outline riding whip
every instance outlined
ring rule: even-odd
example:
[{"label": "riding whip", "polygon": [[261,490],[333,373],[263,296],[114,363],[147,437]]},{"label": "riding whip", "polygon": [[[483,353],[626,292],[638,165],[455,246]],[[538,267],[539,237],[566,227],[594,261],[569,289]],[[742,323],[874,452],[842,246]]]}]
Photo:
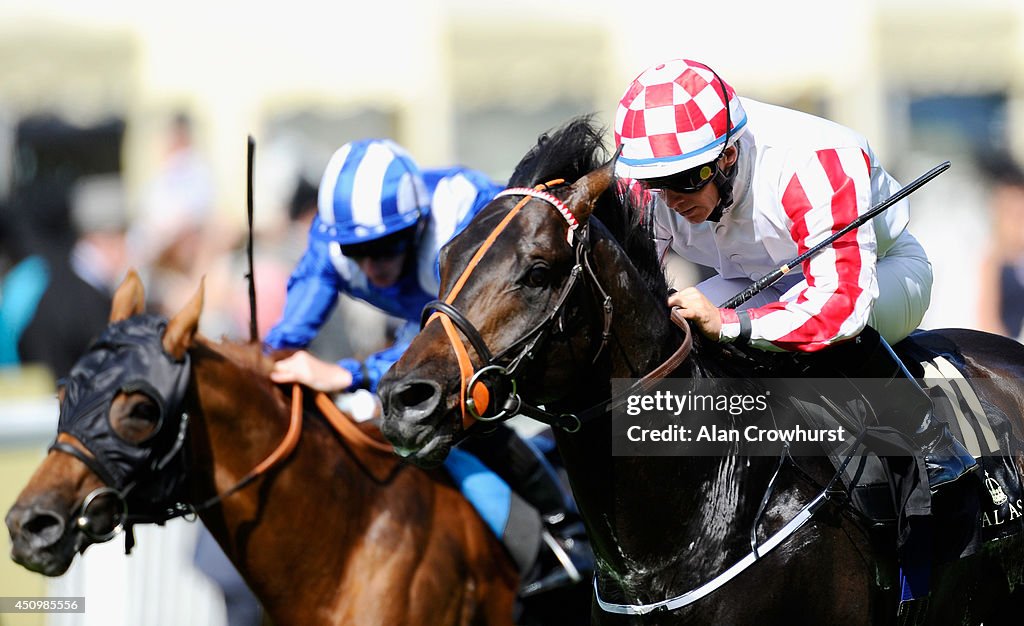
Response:
[{"label": "riding whip", "polygon": [[247,274],[250,311],[250,339],[253,343],[259,340],[257,321],[256,296],[255,291],[253,249],[254,244],[253,225],[253,171],[255,143],[253,136],[249,135],[247,141],[247,221],[248,229],[247,252],[248,273]]},{"label": "riding whip", "polygon": [[780,267],[759,279],[746,289],[723,304],[719,308],[735,309],[758,293],[773,284],[804,261],[816,254],[850,231],[864,224],[909,195],[948,169],[951,165],[950,161],[945,161],[927,172],[832,235]]}]

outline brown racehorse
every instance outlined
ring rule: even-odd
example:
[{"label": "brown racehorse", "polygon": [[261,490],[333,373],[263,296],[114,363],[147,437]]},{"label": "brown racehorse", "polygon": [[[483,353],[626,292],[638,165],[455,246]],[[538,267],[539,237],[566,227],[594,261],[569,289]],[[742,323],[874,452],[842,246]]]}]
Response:
[{"label": "brown racehorse", "polygon": [[[168,519],[179,502],[196,510],[277,624],[439,625],[512,623],[518,574],[494,535],[442,473],[426,472],[399,462],[371,427],[337,430],[320,416],[307,418],[299,434],[289,416],[289,399],[266,378],[272,364],[256,344],[215,343],[195,333],[202,308],[202,289],[170,322],[142,314],[142,283],[133,272],[117,291],[107,331],[79,362],[61,391],[61,435],[7,515],[14,561],[48,576],[60,576],[90,543],[111,538],[125,506],[129,525],[135,521]],[[244,478],[265,460],[273,464],[249,483]],[[298,439],[293,451],[278,446],[289,438]],[[305,414],[315,412],[307,402]]]}]

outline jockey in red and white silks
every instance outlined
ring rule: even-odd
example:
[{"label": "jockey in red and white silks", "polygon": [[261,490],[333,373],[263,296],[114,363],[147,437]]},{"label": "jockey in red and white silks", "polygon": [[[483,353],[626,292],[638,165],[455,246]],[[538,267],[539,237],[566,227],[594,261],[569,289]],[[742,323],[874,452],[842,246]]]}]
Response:
[{"label": "jockey in red and white silks", "polygon": [[[901,187],[880,165],[865,138],[845,127],[811,115],[739,97],[709,69],[697,62],[677,60],[647,70],[626,90],[616,121],[616,139],[623,147],[617,173],[640,181],[659,195],[654,220],[658,242],[692,262],[716,269],[719,273],[696,287],[714,305],[721,304],[757,280],[839,230]],[[750,320],[743,324],[735,309],[718,309],[719,341],[745,340],[760,349],[811,352],[855,336],[869,323],[892,343],[904,338],[920,324],[930,300],[932,272],[924,250],[906,229],[910,214],[905,200],[839,240],[742,306]],[[703,215],[693,197],[709,182],[715,182],[720,196],[710,215]],[[731,168],[717,166],[734,145],[738,150]],[[671,181],[680,175],[691,178],[688,188]],[[728,129],[723,94],[729,94]]]},{"label": "jockey in red and white silks", "polygon": [[906,229],[909,217],[905,200],[840,238],[737,309],[718,307],[762,277],[829,237],[899,189],[898,183],[880,166],[866,140],[852,130],[814,116],[742,98],[708,66],[679,58],[652,67],[640,74],[625,91],[616,113],[615,138],[621,149],[616,172],[659,196],[654,218],[657,238],[688,260],[717,269],[718,276],[670,295],[668,303],[708,338],[767,350],[814,353],[820,367],[830,367],[849,378],[903,379],[912,384],[903,392],[872,400],[873,406],[911,462],[890,461],[900,509],[908,515],[927,515],[930,509],[930,491],[955,480],[977,467],[977,462],[932,411],[931,401],[886,343],[904,339],[921,322],[930,300],[932,269],[922,248]]},{"label": "jockey in red and white silks", "polygon": [[[720,274],[697,286],[714,303],[724,302],[750,284],[827,237],[897,191],[901,186],[879,165],[865,138],[832,122],[806,114],[741,98],[748,119],[746,132],[736,141],[739,148],[732,206],[725,208],[719,223],[692,224],[659,201],[655,221],[659,239],[689,261],[715,268]],[[747,306],[751,322],[750,344],[761,349],[813,351],[855,335],[868,323],[893,344],[918,327],[928,307],[933,274],[924,250],[906,229],[909,213],[905,199],[809,260]],[[722,310],[722,337],[727,340],[737,337],[741,327],[734,310]]]}]

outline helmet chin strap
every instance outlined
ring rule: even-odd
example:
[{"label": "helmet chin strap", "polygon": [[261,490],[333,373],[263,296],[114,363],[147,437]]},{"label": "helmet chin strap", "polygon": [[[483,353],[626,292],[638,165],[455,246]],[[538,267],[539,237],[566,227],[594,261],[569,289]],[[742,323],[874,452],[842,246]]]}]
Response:
[{"label": "helmet chin strap", "polygon": [[[719,222],[725,210],[731,206],[733,201],[733,189],[738,163],[738,145],[737,147],[737,158],[726,173],[722,167],[716,167],[716,173],[712,181],[717,187],[719,194],[719,202],[708,217],[708,221]],[[726,130],[722,150],[717,159],[723,159],[729,147],[733,129],[731,114],[731,103],[725,83],[714,70],[708,67],[717,80],[725,107],[726,119]]]},{"label": "helmet chin strap", "polygon": [[707,218],[708,221],[717,222],[722,218],[724,211],[732,205],[733,201],[733,189],[737,171],[738,160],[731,165],[726,172],[724,168],[718,168],[715,176],[712,181],[717,187],[719,195],[719,201],[714,209]]}]

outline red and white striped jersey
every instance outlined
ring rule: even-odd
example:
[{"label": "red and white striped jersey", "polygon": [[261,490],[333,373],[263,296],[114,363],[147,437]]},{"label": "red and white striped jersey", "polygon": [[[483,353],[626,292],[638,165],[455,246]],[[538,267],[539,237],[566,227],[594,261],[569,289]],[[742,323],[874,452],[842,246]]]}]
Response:
[{"label": "red and white striped jersey", "polygon": [[[718,222],[690,223],[659,201],[654,215],[657,240],[692,262],[715,268],[725,278],[760,278],[836,232],[901,187],[878,163],[865,138],[845,127],[819,117],[742,98],[748,118],[747,131],[740,139],[733,203]],[[910,212],[905,200],[843,237],[792,272],[802,271],[805,279],[779,302],[749,310],[751,346],[778,351],[815,351],[858,334],[865,326],[878,292],[875,265],[907,226]],[[735,310],[722,309],[722,341],[738,338],[741,326]]]}]

